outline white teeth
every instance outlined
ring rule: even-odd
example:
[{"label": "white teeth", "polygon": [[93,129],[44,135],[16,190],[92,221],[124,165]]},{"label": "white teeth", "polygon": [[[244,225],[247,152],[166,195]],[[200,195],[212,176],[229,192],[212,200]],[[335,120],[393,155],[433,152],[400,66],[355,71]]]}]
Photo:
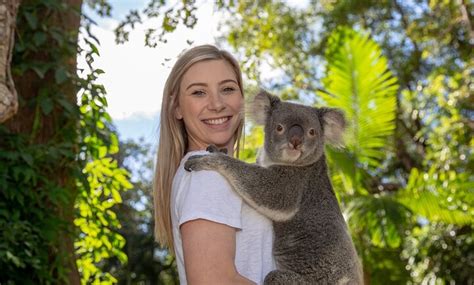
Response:
[{"label": "white teeth", "polygon": [[229,120],[229,117],[223,117],[225,118],[214,119],[204,120],[205,123],[213,125],[217,125],[222,124]]}]

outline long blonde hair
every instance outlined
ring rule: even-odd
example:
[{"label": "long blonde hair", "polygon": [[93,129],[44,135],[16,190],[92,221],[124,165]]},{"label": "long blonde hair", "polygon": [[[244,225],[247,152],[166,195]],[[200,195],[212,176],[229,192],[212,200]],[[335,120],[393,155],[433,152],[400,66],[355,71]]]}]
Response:
[{"label": "long blonde hair", "polygon": [[[181,55],[173,67],[167,80],[164,87],[161,110],[160,123],[160,133],[156,161],[153,186],[155,227],[155,238],[162,246],[169,249],[172,254],[174,252],[170,206],[170,201],[172,186],[172,182],[181,160],[185,154],[187,147],[187,136],[183,122],[175,117],[175,110],[177,106],[179,93],[179,87],[184,74],[192,65],[198,62],[210,60],[225,60],[230,64],[236,76],[238,84],[243,95],[242,77],[240,68],[238,63],[232,55],[211,45],[202,45],[190,49]],[[239,141],[243,128],[244,122],[243,117],[237,129],[234,139],[234,145],[235,151],[238,155],[240,145]]]}]

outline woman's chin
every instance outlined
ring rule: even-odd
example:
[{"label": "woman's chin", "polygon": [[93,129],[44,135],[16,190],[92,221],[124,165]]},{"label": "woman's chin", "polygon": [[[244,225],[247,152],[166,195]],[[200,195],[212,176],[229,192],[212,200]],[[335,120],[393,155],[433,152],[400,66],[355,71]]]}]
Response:
[{"label": "woman's chin", "polygon": [[233,143],[233,134],[228,133],[223,133],[219,134],[208,135],[209,140],[209,144],[213,144],[220,147],[223,147],[234,144]]}]

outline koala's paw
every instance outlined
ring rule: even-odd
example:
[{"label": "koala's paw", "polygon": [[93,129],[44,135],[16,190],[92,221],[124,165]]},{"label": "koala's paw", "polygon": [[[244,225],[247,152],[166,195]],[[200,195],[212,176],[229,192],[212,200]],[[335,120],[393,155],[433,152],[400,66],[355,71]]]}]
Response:
[{"label": "koala's paw", "polygon": [[219,166],[221,163],[221,155],[215,154],[211,154],[209,155],[195,155],[188,158],[184,165],[185,170],[191,172],[189,171],[210,170],[217,170]]}]

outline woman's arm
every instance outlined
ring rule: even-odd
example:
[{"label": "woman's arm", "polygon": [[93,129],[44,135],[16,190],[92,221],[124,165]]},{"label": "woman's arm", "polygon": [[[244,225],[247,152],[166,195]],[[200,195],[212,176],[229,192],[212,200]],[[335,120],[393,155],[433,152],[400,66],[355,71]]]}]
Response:
[{"label": "woman's arm", "polygon": [[235,255],[235,243],[236,229],[226,225],[202,219],[197,219],[182,224],[180,228],[182,240],[184,261],[187,281],[189,285],[204,284],[255,284],[250,280],[240,275],[237,271],[234,263]]}]

